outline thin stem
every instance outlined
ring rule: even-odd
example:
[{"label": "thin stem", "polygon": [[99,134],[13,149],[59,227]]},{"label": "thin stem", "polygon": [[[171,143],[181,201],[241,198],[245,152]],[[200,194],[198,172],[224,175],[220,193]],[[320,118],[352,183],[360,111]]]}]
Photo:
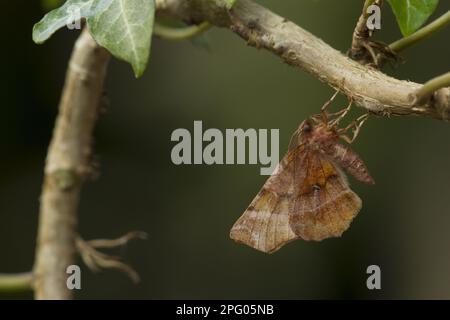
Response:
[{"label": "thin stem", "polygon": [[415,104],[419,104],[424,102],[436,91],[442,88],[450,86],[450,72],[447,72],[447,73],[432,79],[427,82],[416,92],[415,99]]},{"label": "thin stem", "polygon": [[208,30],[212,26],[207,22],[203,22],[203,23],[186,27],[180,28],[174,28],[165,26],[158,23],[154,23],[153,33],[158,36],[165,39],[169,40],[173,40],[177,41],[190,39]]},{"label": "thin stem", "polygon": [[372,5],[376,0],[365,0],[364,6],[363,9],[363,15],[366,17],[368,17],[368,15],[367,11],[368,7]]},{"label": "thin stem", "polygon": [[0,274],[0,292],[14,292],[27,291],[32,290],[32,285],[33,275],[30,271],[25,273],[9,274]]},{"label": "thin stem", "polygon": [[382,0],[365,0],[362,12],[358,20],[353,33],[351,47],[349,51],[349,56],[353,59],[357,60],[361,60],[361,56],[367,51],[367,46],[364,45],[372,35],[372,31],[367,27],[367,21],[370,15],[368,12],[368,8],[372,5],[375,4],[381,7],[383,3]]},{"label": "thin stem", "polygon": [[390,49],[395,52],[399,52],[414,45],[418,42],[429,37],[433,34],[440,30],[450,23],[450,9],[449,11],[434,21],[425,26],[414,33],[408,36],[398,40],[389,45]]}]

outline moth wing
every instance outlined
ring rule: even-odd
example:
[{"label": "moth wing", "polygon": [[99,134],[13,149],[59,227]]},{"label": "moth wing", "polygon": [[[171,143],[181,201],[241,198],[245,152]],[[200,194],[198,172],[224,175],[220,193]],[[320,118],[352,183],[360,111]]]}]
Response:
[{"label": "moth wing", "polygon": [[346,179],[345,175],[334,162],[318,151],[314,150],[308,150],[302,162],[304,167],[300,172],[296,172],[294,184],[296,189],[294,198],[289,209],[290,215],[289,223],[292,230],[297,236],[305,240],[313,240],[318,241],[332,237],[340,237],[344,231],[348,229],[353,219],[358,213],[362,206],[361,200],[356,193],[351,190]]},{"label": "moth wing", "polygon": [[294,192],[294,165],[300,162],[303,157],[304,146],[302,145],[291,151],[285,156],[246,210],[233,226],[230,232],[230,237],[237,242],[242,243],[266,253],[271,253],[276,251],[283,246],[283,245],[299,237],[292,230],[289,223],[290,215],[289,210]]}]

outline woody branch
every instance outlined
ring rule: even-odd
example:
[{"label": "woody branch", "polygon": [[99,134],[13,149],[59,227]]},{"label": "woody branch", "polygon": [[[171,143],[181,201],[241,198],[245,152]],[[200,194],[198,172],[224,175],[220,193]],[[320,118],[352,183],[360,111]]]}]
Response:
[{"label": "woody branch", "polygon": [[170,16],[192,23],[196,24],[206,21],[217,26],[227,28],[239,35],[250,45],[268,50],[279,56],[287,63],[293,66],[298,67],[334,88],[338,88],[358,105],[374,113],[382,115],[413,115],[427,116],[443,120],[448,113],[441,110],[448,110],[450,102],[449,88],[440,88],[436,94],[441,99],[429,99],[419,104],[415,103],[417,94],[423,85],[418,83],[396,79],[370,67],[359,64],[333,48],[317,37],[292,22],[249,0],[238,0],[230,11],[217,5],[216,1],[194,0],[183,1],[179,0],[156,0],[159,15]]},{"label": "woody branch", "polygon": [[65,84],[59,107],[59,112],[56,122],[46,161],[44,182],[41,198],[40,213],[33,284],[36,299],[69,299],[73,296],[66,286],[66,268],[75,262],[76,242],[77,208],[82,185],[88,171],[93,128],[97,118],[109,54],[94,41],[86,28],[77,41],[67,71]]}]

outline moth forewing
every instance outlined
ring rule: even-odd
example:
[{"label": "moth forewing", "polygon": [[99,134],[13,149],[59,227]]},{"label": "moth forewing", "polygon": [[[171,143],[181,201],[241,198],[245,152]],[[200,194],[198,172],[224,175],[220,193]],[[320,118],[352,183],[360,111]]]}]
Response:
[{"label": "moth forewing", "polygon": [[289,225],[289,198],[284,194],[277,194],[276,192],[265,187],[267,185],[271,185],[270,178],[258,194],[244,213],[233,226],[230,232],[230,237],[237,242],[243,243],[249,246],[266,253],[270,253],[277,250],[286,243],[298,237],[292,231]]}]

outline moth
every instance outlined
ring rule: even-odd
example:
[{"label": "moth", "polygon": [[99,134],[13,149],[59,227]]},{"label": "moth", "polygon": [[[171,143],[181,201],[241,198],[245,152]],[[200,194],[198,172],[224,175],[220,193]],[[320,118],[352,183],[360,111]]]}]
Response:
[{"label": "moth", "polygon": [[[288,151],[252,202],[230,231],[230,237],[234,240],[266,253],[273,253],[289,242],[298,239],[320,241],[327,238],[341,236],[361,209],[362,202],[358,195],[351,190],[342,169],[359,181],[372,185],[374,181],[360,157],[347,146],[339,143],[340,138],[349,143],[355,139],[368,114],[362,116],[345,128],[338,128],[339,123],[349,110],[352,102],[344,109],[334,114],[328,114],[325,110],[338,92],[322,107],[322,117],[314,116],[302,122],[292,137]],[[353,128],[353,135],[351,139],[344,133]]]}]

